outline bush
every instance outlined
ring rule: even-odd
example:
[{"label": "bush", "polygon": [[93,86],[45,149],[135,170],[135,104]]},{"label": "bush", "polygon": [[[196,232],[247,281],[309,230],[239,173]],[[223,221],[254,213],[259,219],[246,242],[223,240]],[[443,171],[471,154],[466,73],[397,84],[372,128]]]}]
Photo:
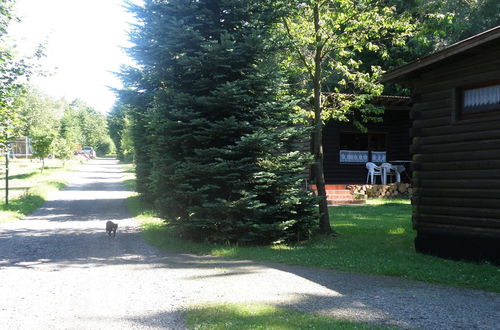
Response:
[{"label": "bush", "polygon": [[96,152],[100,155],[116,154],[116,150],[115,145],[113,141],[109,136],[105,136],[98,146],[97,145]]}]

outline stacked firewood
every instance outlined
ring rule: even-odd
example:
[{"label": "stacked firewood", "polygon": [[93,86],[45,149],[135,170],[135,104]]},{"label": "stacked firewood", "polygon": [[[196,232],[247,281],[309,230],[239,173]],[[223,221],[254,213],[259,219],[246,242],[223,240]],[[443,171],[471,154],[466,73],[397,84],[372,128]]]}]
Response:
[{"label": "stacked firewood", "polygon": [[348,185],[347,188],[356,196],[367,198],[386,198],[407,197],[411,196],[412,189],[410,183],[394,183],[386,185]]}]

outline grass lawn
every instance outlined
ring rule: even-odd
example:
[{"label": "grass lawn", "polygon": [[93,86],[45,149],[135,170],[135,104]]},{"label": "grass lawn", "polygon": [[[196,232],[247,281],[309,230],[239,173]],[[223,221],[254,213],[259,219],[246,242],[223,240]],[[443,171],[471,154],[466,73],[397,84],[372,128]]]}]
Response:
[{"label": "grass lawn", "polygon": [[285,329],[374,329],[388,329],[390,328],[375,327],[362,324],[338,320],[331,318],[303,313],[265,305],[257,305],[222,304],[214,305],[198,306],[189,310],[185,313],[187,325],[189,329],[204,329],[209,330],[222,329],[260,329],[264,330]]},{"label": "grass lawn", "polygon": [[340,270],[372,274],[396,276],[410,279],[500,292],[500,268],[489,264],[478,264],[453,261],[415,253],[413,242],[415,234],[411,227],[411,206],[409,200],[374,200],[363,206],[343,206],[331,208],[332,225],[342,235],[338,237],[317,237],[305,243],[294,245],[276,245],[253,247],[234,246],[194,243],[177,238],[175,228],[154,217],[153,213],[141,207],[140,199],[136,196],[129,199],[129,208],[142,222],[142,226],[146,240],[152,244],[171,251],[218,256],[234,259],[247,259]]},{"label": "grass lawn", "polygon": [[[21,218],[31,213],[43,204],[47,195],[51,192],[62,188],[67,184],[61,172],[67,172],[70,166],[62,167],[62,163],[54,160],[47,163],[43,173],[40,173],[40,162],[21,159],[22,160],[15,160],[10,162],[9,185],[9,204],[5,205],[5,174],[3,170],[0,174],[0,223],[9,221]],[[3,169],[4,164],[0,164]]]}]

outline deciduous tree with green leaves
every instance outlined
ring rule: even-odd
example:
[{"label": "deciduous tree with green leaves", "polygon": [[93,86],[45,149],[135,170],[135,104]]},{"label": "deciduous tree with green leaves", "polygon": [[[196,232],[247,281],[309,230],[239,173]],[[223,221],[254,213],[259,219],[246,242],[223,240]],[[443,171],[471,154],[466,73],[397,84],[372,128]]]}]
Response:
[{"label": "deciduous tree with green leaves", "polygon": [[111,149],[114,148],[110,139],[107,126],[107,118],[81,100],[73,100],[66,109],[60,123],[60,136],[69,141],[75,145],[86,146],[91,146],[102,153]]},{"label": "deciduous tree with green leaves", "polygon": [[[290,46],[293,62],[305,74],[304,89],[312,99],[313,152],[314,156],[313,175],[320,199],[320,233],[325,234],[335,233],[331,227],[326,195],[323,162],[322,132],[324,121],[330,119],[347,121],[354,108],[359,110],[360,118],[368,119],[372,113],[381,111],[365,103],[373,96],[380,94],[384,88],[377,80],[383,72],[379,66],[364,67],[360,54],[369,51],[381,57],[388,56],[387,45],[403,45],[412,28],[407,18],[396,14],[396,8],[384,6],[384,1],[370,0],[298,0],[289,2],[289,12],[281,21],[284,34]],[[324,92],[334,92],[336,96],[333,103],[331,97],[326,98]],[[350,93],[349,97],[343,97],[341,93]]]},{"label": "deciduous tree with green leaves", "polygon": [[58,131],[60,128],[60,123],[65,111],[68,106],[67,102],[63,99],[56,100],[42,92],[33,86],[27,86],[25,94],[20,98],[20,103],[16,111],[18,113],[19,123],[18,135],[30,137],[38,132]]},{"label": "deciduous tree with green leaves", "polygon": [[74,155],[77,146],[74,143],[74,141],[64,139],[64,138],[60,137],[56,137],[53,142],[52,149],[55,157],[63,161],[63,166],[65,166],[67,161],[71,159]]},{"label": "deciduous tree with green leaves", "polygon": [[40,158],[42,162],[41,172],[42,174],[45,166],[45,160],[53,151],[53,143],[56,138],[56,134],[53,132],[39,132],[33,136],[32,141],[32,147],[34,152],[34,156]]},{"label": "deciduous tree with green leaves", "polygon": [[19,82],[19,78],[25,74],[25,67],[14,60],[12,49],[8,46],[6,41],[7,33],[7,27],[13,18],[12,13],[12,8],[14,1],[10,0],[0,1],[0,149],[6,150],[9,138],[14,136],[14,132],[17,122],[17,118],[15,110],[15,106],[18,99],[23,90],[23,85]]}]

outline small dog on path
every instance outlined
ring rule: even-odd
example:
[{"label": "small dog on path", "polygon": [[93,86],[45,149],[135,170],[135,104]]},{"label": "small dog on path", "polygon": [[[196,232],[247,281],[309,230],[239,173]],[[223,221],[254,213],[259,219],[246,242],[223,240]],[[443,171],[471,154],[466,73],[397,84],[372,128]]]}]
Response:
[{"label": "small dog on path", "polygon": [[118,227],[118,224],[114,223],[111,221],[107,221],[106,226],[106,231],[109,236],[111,236],[111,233],[113,233],[113,237],[117,236],[116,235],[116,231]]}]

